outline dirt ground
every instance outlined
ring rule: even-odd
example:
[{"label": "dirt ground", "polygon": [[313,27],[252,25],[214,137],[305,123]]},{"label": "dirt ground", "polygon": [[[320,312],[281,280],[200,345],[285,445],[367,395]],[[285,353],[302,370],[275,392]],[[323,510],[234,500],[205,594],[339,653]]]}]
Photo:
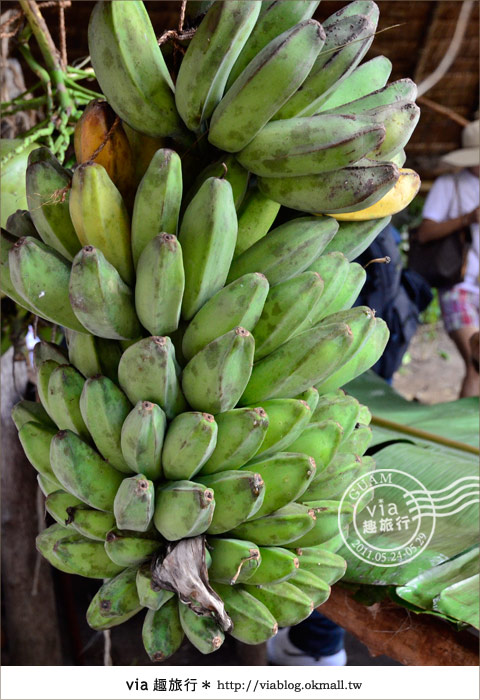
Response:
[{"label": "dirt ground", "polygon": [[464,367],[462,359],[452,340],[448,337],[441,322],[436,324],[426,324],[419,327],[404,358],[403,364],[393,377],[393,387],[408,400],[417,400],[422,403],[431,404],[456,400],[458,396],[464,372]]}]

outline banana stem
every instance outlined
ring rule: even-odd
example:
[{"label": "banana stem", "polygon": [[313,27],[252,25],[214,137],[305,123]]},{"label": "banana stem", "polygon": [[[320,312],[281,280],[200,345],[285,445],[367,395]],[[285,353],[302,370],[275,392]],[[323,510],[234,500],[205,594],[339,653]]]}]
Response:
[{"label": "banana stem", "polygon": [[47,100],[47,112],[51,114],[54,108],[52,94],[50,76],[47,70],[44,69],[33,57],[27,44],[25,43],[19,45],[19,51],[32,71],[40,78],[40,81],[44,88]]},{"label": "banana stem", "polygon": [[43,17],[35,0],[19,0],[20,5],[24,13],[36,39],[48,70],[51,80],[56,88],[58,93],[58,97],[61,108],[69,114],[75,111],[75,106],[72,99],[65,86],[65,75],[61,67],[59,55]]},{"label": "banana stem", "polygon": [[21,143],[0,160],[0,167],[4,167],[9,160],[20,153],[25,149],[39,137],[50,137],[54,129],[54,123],[48,118],[36,125],[31,129],[23,134],[21,138]]},{"label": "banana stem", "polygon": [[9,103],[1,103],[2,117],[10,116],[20,111],[35,109],[45,104],[47,100],[47,96],[43,96],[34,98],[13,104]]},{"label": "banana stem", "polygon": [[372,414],[372,424],[406,434],[410,436],[438,443],[448,447],[477,455],[480,454],[480,449],[474,446],[444,437],[440,435],[407,425],[401,424],[391,420],[385,419]]}]

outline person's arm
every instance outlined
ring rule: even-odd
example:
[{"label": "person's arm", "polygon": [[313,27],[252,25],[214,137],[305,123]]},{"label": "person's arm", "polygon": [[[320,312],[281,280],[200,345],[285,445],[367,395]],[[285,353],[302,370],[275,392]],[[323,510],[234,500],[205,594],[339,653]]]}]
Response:
[{"label": "person's arm", "polygon": [[442,222],[438,222],[427,218],[423,219],[417,232],[417,238],[420,243],[426,243],[430,241],[437,240],[447,236],[465,226],[469,225],[478,221],[478,208],[477,208],[468,213]]}]

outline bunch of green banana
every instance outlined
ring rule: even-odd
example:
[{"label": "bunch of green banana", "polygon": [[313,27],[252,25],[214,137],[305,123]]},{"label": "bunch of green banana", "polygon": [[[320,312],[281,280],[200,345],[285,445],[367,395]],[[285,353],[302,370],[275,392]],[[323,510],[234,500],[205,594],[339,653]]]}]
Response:
[{"label": "bunch of green banana", "polygon": [[403,149],[417,121],[416,88],[408,79],[387,84],[392,64],[382,55],[362,64],[378,23],[378,8],[372,0],[356,0],[320,23],[311,18],[319,3],[305,0],[222,1],[211,3],[192,37],[179,36],[186,53],[165,51],[166,64],[142,1],[97,2],[89,27],[90,53],[99,84],[126,131],[107,141],[103,160],[89,161],[100,134],[91,117],[100,105],[92,105],[77,134],[78,165],[71,174],[44,147],[32,152],[26,174],[29,211],[12,215],[2,236],[1,290],[24,308],[66,329],[67,349],[42,341],[33,351],[39,403],[21,401],[12,412],[25,453],[34,466],[52,524],[37,537],[37,548],[56,569],[104,581],[86,613],[89,625],[98,631],[118,625],[145,609],[143,644],[152,661],[163,661],[176,652],[185,636],[204,655],[219,649],[227,633],[248,644],[264,643],[280,626],[297,624],[328,598],[330,587],[345,572],[345,562],[338,554],[353,518],[353,508],[341,504],[343,492],[358,477],[368,476],[376,466],[368,453],[371,414],[340,388],[377,362],[389,337],[386,324],[365,307],[352,307],[369,272],[353,261],[390,221],[392,195],[405,180]]}]

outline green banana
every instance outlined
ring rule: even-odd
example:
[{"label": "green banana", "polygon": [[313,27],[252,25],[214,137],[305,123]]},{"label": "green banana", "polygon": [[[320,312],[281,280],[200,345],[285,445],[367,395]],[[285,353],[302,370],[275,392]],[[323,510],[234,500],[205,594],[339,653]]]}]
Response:
[{"label": "green banana", "polygon": [[[257,462],[252,466],[261,477],[265,485],[265,494],[261,507],[252,515],[244,520],[250,520],[260,518],[281,508],[291,502],[298,500],[308,488],[316,472],[316,467],[314,459],[306,454],[290,452],[278,452],[274,455]],[[248,465],[239,471],[250,468]]]},{"label": "green banana", "polygon": [[131,239],[133,259],[136,268],[140,256],[147,244],[157,235],[164,232],[176,236],[183,188],[182,181],[181,160],[177,153],[169,149],[160,149],[155,152],[145,173],[136,191],[131,226]]},{"label": "green banana", "polygon": [[50,457],[53,472],[63,488],[72,493],[78,498],[94,508],[110,512],[112,511],[114,498],[122,480],[122,475],[100,457],[100,455],[74,433],[68,430],[59,431],[51,440]]},{"label": "green banana", "polygon": [[350,261],[354,260],[368,247],[377,236],[391,221],[391,215],[380,219],[369,220],[365,221],[351,221],[339,222],[339,228],[333,239],[329,243],[324,250],[324,254],[336,251],[341,253]]},{"label": "green banana", "polygon": [[318,273],[324,281],[324,285],[323,292],[317,304],[301,328],[305,330],[309,327],[314,326],[329,313],[329,308],[335,304],[337,296],[340,294],[349,272],[349,263],[346,257],[342,253],[336,252],[328,252],[324,252],[308,269]]},{"label": "green banana", "polygon": [[181,246],[173,234],[163,233],[156,236],[146,245],[137,263],[137,276],[135,288],[135,305],[137,316],[144,327],[153,335],[162,335],[170,333],[178,328],[185,281]]},{"label": "green banana", "polygon": [[338,451],[342,453],[353,453],[357,455],[362,456],[369,446],[373,438],[371,429],[367,426],[363,425],[359,425],[346,440],[343,440]]},{"label": "green banana", "polygon": [[414,102],[417,95],[417,86],[411,79],[402,79],[391,83],[362,97],[329,110],[329,113],[346,114],[360,114],[383,107],[387,107],[395,105],[395,103],[405,101]]},{"label": "green banana", "polygon": [[57,564],[63,565],[65,571],[89,578],[110,578],[119,574],[122,568],[110,560],[106,553],[102,542],[87,539],[67,528],[62,528],[58,534],[48,533],[53,528],[61,527],[55,524],[38,535],[36,541],[37,547],[42,554],[53,566],[60,568]]},{"label": "green banana", "polygon": [[143,1],[118,0],[114,3],[102,2],[95,5],[91,15],[88,30],[88,41],[92,64],[102,91],[118,116],[134,129],[154,137],[172,136],[178,134],[181,128],[174,101],[174,88]]},{"label": "green banana", "polygon": [[157,610],[148,610],[143,626],[142,633],[143,645],[152,662],[162,662],[174,654],[179,648],[184,638],[184,632],[180,620],[178,609],[177,596],[168,600]]},{"label": "green banana", "polygon": [[130,242],[130,221],[126,206],[119,191],[102,165],[92,162],[86,162],[78,166],[73,175],[69,206],[70,215],[78,238],[83,246],[91,245],[101,251],[107,260],[119,273],[126,284],[131,284],[134,277],[133,265]]},{"label": "green banana", "polygon": [[56,491],[63,488],[56,476],[51,466],[50,455],[51,442],[57,431],[57,427],[52,427],[35,422],[26,422],[19,431],[18,436],[21,444],[27,458],[40,475],[45,477],[51,482],[57,485]]},{"label": "green banana", "polygon": [[255,24],[261,5],[257,2],[247,2],[238,3],[214,3],[198,27],[182,60],[175,87],[175,100],[177,109],[184,122],[191,131],[197,131],[202,123],[209,118],[222,97],[229,74]]},{"label": "green banana", "polygon": [[91,601],[86,614],[87,622],[91,628],[98,630],[109,629],[133,617],[142,607],[138,595],[136,585],[136,575],[137,571],[135,567],[126,569],[113,578],[103,584]]},{"label": "green banana", "polygon": [[88,508],[84,505],[67,507],[68,518],[68,522],[78,533],[87,538],[104,542],[109,531],[115,527],[115,518],[113,514]]},{"label": "green banana", "polygon": [[244,252],[244,251],[266,235],[274,222],[280,208],[280,204],[268,198],[254,186],[249,189],[246,194],[238,213],[238,228],[237,239],[234,254],[234,259]]},{"label": "green banana", "polygon": [[230,282],[247,273],[256,271],[261,272],[266,276],[272,287],[299,274],[309,267],[321,254],[324,248],[333,237],[338,229],[338,224],[333,218],[303,217],[287,222],[270,232],[233,261],[227,281]]},{"label": "green banana", "polygon": [[260,13],[256,22],[229,74],[226,87],[227,91],[248,65],[262,49],[280,34],[304,20],[311,18],[319,4],[319,0],[314,1],[304,0],[272,0],[265,2],[257,3],[260,7]]},{"label": "green banana", "polygon": [[247,408],[235,409],[219,414],[215,418],[218,430],[216,447],[208,460],[202,467],[200,474],[210,474],[240,468],[245,464],[256,454],[264,439],[269,425],[269,420],[263,408],[258,407],[253,409]]},{"label": "green banana", "polygon": [[[212,114],[208,138],[213,145],[228,152],[236,152],[243,149],[303,83],[310,71],[324,42],[325,35],[319,22],[310,19],[301,22],[272,39],[252,60],[229,89]],[[262,100],[257,99],[262,94]]]},{"label": "green banana", "polygon": [[121,430],[120,443],[123,456],[130,470],[143,475],[148,479],[157,480],[162,474],[162,450],[167,423],[165,414],[160,406],[149,401],[139,401],[125,418]]},{"label": "green banana", "polygon": [[370,425],[372,419],[372,415],[367,406],[360,404],[360,407],[357,419],[357,423],[364,425]]},{"label": "green banana", "polygon": [[[383,107],[374,108],[361,114],[366,118],[370,119],[375,123],[382,125],[385,130],[385,137],[383,141],[366,154],[366,157],[381,161],[388,160],[392,157],[407,144],[420,116],[420,108],[413,102],[402,100]],[[329,115],[323,115],[324,118]]]},{"label": "green banana", "polygon": [[86,379],[80,399],[80,409],[83,419],[94,442],[101,455],[114,467],[123,473],[131,473],[132,470],[124,458],[121,447],[121,434],[122,426],[131,409],[131,405],[124,393],[117,386],[112,380],[100,375]]},{"label": "green banana", "polygon": [[295,575],[289,583],[304,594],[312,601],[315,608],[324,603],[328,598],[330,594],[330,586],[326,582],[316,575],[309,571],[299,568]]},{"label": "green banana", "polygon": [[325,380],[315,385],[321,394],[329,392],[348,383],[374,365],[382,355],[389,338],[389,331],[387,325],[382,319],[374,318],[374,323],[370,333],[368,334],[360,348],[353,355],[340,369],[335,371]]},{"label": "green banana", "polygon": [[67,330],[66,337],[68,348],[68,356],[70,364],[77,368],[86,378],[93,377],[97,375],[104,375],[115,383],[118,378],[117,368],[121,355],[121,350],[117,341],[101,338],[94,336]]},{"label": "green banana", "polygon": [[278,632],[278,624],[268,608],[242,587],[213,582],[212,587],[221,598],[224,603],[226,612],[233,622],[233,628],[229,632],[234,638],[246,644],[262,644]]},{"label": "green banana", "polygon": [[288,581],[284,581],[276,584],[267,584],[260,586],[246,586],[247,591],[266,606],[272,614],[280,627],[286,627],[294,625],[309,617],[312,611],[314,606],[312,599],[302,591],[298,589]]},{"label": "green banana", "polygon": [[54,250],[37,239],[26,237],[20,239],[14,244],[9,253],[9,265],[11,280],[17,293],[26,300],[28,307],[34,309],[36,314],[52,322],[83,333],[87,332],[73,311],[69,296],[70,263]]},{"label": "green banana", "polygon": [[348,272],[343,285],[335,300],[330,304],[328,310],[329,316],[339,311],[350,309],[357,299],[366,281],[366,271],[362,266],[352,261],[349,266]]},{"label": "green banana", "polygon": [[40,489],[46,498],[51,494],[59,490],[61,486],[57,480],[53,480],[41,474],[37,474],[37,482]]},{"label": "green banana", "polygon": [[326,420],[322,422],[313,422],[308,425],[297,439],[289,446],[289,450],[293,452],[298,452],[310,455],[313,459],[317,467],[317,473],[322,472],[330,463],[340,446],[343,432],[340,424],[332,420]]},{"label": "green banana", "polygon": [[290,446],[303,431],[311,419],[312,414],[309,406],[305,401],[294,399],[272,399],[263,403],[262,408],[266,413],[268,417],[268,426],[265,438],[252,461],[262,460],[269,456],[274,455]]},{"label": "green banana", "polygon": [[18,239],[1,229],[0,262],[0,292],[11,298],[16,304],[30,312],[36,315],[36,311],[14,286],[11,276],[9,257],[9,253]]},{"label": "green banana", "polygon": [[337,552],[344,544],[344,542],[348,536],[349,528],[348,524],[342,528],[340,532],[328,540],[324,541],[321,545],[321,549],[333,553]]},{"label": "green banana", "polygon": [[254,543],[248,541],[228,538],[209,537],[207,540],[207,546],[211,554],[212,562],[209,568],[209,580],[232,585],[246,581],[252,576],[261,564],[261,558],[259,550]]},{"label": "green banana", "polygon": [[183,199],[182,204],[182,211],[183,213],[202,185],[208,178],[213,177],[223,179],[230,183],[235,207],[237,213],[241,206],[245,196],[248,187],[250,176],[249,171],[242,167],[234,155],[230,155],[225,154],[222,159],[206,166],[195,179],[188,192]]},{"label": "green banana", "polygon": [[166,602],[175,595],[172,591],[168,591],[164,589],[159,589],[153,588],[150,563],[146,563],[139,566],[136,576],[136,583],[139,600],[142,607],[146,607],[152,610],[157,610]]},{"label": "green banana", "polygon": [[227,411],[234,407],[242,395],[249,381],[252,372],[254,349],[254,338],[245,328],[237,327],[212,341],[197,353],[188,363],[182,372],[182,386],[185,397],[192,408],[214,414]]},{"label": "green banana", "polygon": [[399,177],[398,167],[391,163],[378,163],[362,159],[361,164],[357,163],[348,167],[325,173],[295,177],[259,178],[258,183],[259,187],[264,194],[284,206],[305,212],[318,213],[341,213],[358,211],[376,203],[394,186]]},{"label": "green banana", "polygon": [[125,478],[120,485],[115,497],[113,506],[117,529],[144,532],[149,529],[153,517],[154,507],[154,487],[153,482],[149,480],[142,474],[138,474],[132,477]]},{"label": "green banana", "polygon": [[64,538],[69,537],[72,533],[71,529],[56,523],[42,530],[37,536],[35,542],[36,548],[50,564],[61,571],[71,574],[74,572],[71,567],[57,556],[56,549],[57,542]]},{"label": "green banana", "polygon": [[282,120],[297,116],[307,116],[314,115],[340,82],[349,76],[367,52],[373,40],[376,24],[367,17],[361,14],[346,16],[340,16],[336,13],[322,23],[325,35],[325,41],[308,74],[301,86],[275,114],[272,119]]},{"label": "green banana", "polygon": [[158,533],[151,530],[144,533],[136,531],[121,531],[115,528],[107,533],[104,545],[105,550],[108,556],[113,562],[122,567],[135,566],[142,563],[162,547]]},{"label": "green banana", "polygon": [[88,441],[90,439],[90,435],[81,413],[79,402],[85,382],[84,377],[73,367],[69,365],[60,365],[51,372],[48,384],[48,405],[51,416],[60,430],[70,430],[76,433],[81,437]]},{"label": "green banana", "polygon": [[340,556],[321,547],[306,547],[295,550],[298,559],[300,571],[309,572],[320,578],[327,584],[332,585],[344,575],[347,564],[345,560]]},{"label": "green banana", "polygon": [[314,412],[319,401],[319,394],[315,387],[310,387],[305,391],[293,398],[298,400],[306,402],[310,408],[312,412],[312,417]]},{"label": "green banana", "polygon": [[211,535],[216,535],[227,532],[257,512],[262,505],[265,493],[265,486],[263,480],[259,474],[246,470],[235,470],[231,471],[223,471],[216,474],[197,477],[199,483],[214,492],[216,505],[211,521],[206,529],[207,533]]},{"label": "green banana", "polygon": [[231,185],[225,180],[213,177],[205,181],[187,207],[180,226],[179,240],[182,247],[185,273],[185,289],[182,304],[182,315],[185,320],[190,320],[209,298],[223,287],[227,278],[235,247],[238,226]]},{"label": "green banana", "polygon": [[294,540],[290,540],[290,548],[300,548],[320,545],[339,534],[339,530],[341,530],[353,520],[353,507],[349,504],[342,504],[340,508],[340,502],[328,500],[304,502],[304,507],[310,509],[314,512],[315,516],[314,526],[307,532],[300,537]]},{"label": "green banana", "polygon": [[36,371],[37,387],[37,391],[41,404],[50,417],[53,419],[48,402],[49,398],[48,387],[50,377],[54,370],[61,366],[57,361],[48,359],[41,363]]},{"label": "green banana", "polygon": [[52,248],[66,259],[71,261],[81,246],[69,213],[69,198],[71,194],[70,189],[72,181],[71,173],[63,168],[50,151],[44,146],[30,153],[26,175],[26,190],[28,206],[33,225],[44,243]]},{"label": "green banana", "polygon": [[380,120],[368,113],[363,116],[330,114],[305,117],[295,117],[269,122],[237,156],[240,163],[258,176],[267,177],[294,177],[326,172],[350,165],[369,154],[380,152],[386,133],[386,128]]},{"label": "green banana", "polygon": [[220,628],[212,617],[197,614],[188,606],[178,600],[180,622],[183,630],[186,636],[195,648],[204,654],[211,653],[215,651],[222,645],[225,638],[224,631]]},{"label": "green banana", "polygon": [[388,159],[392,162],[397,165],[397,167],[401,168],[404,166],[406,159],[406,154],[404,150],[405,149],[402,149]]},{"label": "green banana", "polygon": [[57,365],[60,364],[68,364],[68,361],[64,353],[64,351],[61,347],[54,343],[51,343],[41,340],[35,344],[33,351],[34,367],[38,372],[42,364],[49,360],[55,361]]},{"label": "green banana", "polygon": [[344,105],[365,96],[373,91],[382,89],[385,85],[390,75],[392,68],[392,62],[386,57],[382,55],[375,57],[364,63],[356,67],[352,73],[338,85],[336,85],[334,90],[327,99],[323,101],[317,112],[325,112]]},{"label": "green banana", "polygon": [[24,399],[15,404],[11,413],[12,419],[17,429],[20,430],[25,423],[30,422],[39,423],[44,426],[55,428],[55,424],[51,419],[43,407],[41,403]]},{"label": "green banana", "polygon": [[345,395],[339,396],[334,396],[327,394],[321,396],[312,417],[312,422],[320,422],[329,420],[334,421],[340,424],[343,430],[342,437],[342,441],[347,440],[351,434],[359,420],[360,403],[354,397]]},{"label": "green banana", "polygon": [[320,298],[323,290],[323,281],[317,272],[306,271],[273,287],[269,292],[260,318],[253,331],[255,342],[255,362],[270,354],[295,334],[296,330],[300,327]]},{"label": "green banana", "polygon": [[305,491],[301,500],[309,501],[331,499],[332,501],[338,492],[342,495],[343,490],[359,476],[363,473],[361,457],[353,454],[337,453],[328,466],[320,472]]},{"label": "green banana", "polygon": [[282,508],[259,519],[243,523],[232,530],[230,534],[235,537],[255,541],[258,545],[269,546],[284,545],[297,540],[314,527],[316,517],[313,509],[297,503],[290,503]]},{"label": "green banana", "polygon": [[240,400],[241,405],[257,403],[275,397],[292,397],[308,388],[313,384],[316,385],[330,377],[337,367],[344,363],[344,358],[352,343],[354,337],[349,327],[342,322],[326,328],[317,326],[292,338],[270,355],[255,364],[250,379]]},{"label": "green banana", "polygon": [[207,530],[212,520],[216,504],[213,490],[200,483],[196,483],[185,480],[180,480],[158,487],[156,494],[155,511],[153,516],[155,527],[166,540],[174,541],[188,537],[194,537],[201,534]]},{"label": "green banana", "polygon": [[213,416],[207,413],[193,412],[185,412],[175,417],[168,427],[163,446],[162,455],[162,462],[164,477],[171,480],[184,479],[189,480],[199,472],[214,450],[217,442],[217,425]]},{"label": "green banana", "polygon": [[169,337],[158,337],[154,336],[140,340],[126,349],[121,358],[118,368],[118,375],[120,386],[134,405],[139,401],[150,401],[159,405],[163,410],[169,420],[186,409],[186,403],[181,391],[178,377],[180,370],[175,358],[175,349]]},{"label": "green banana", "polygon": [[71,494],[61,490],[48,494],[45,501],[45,507],[47,511],[54,519],[57,523],[65,527],[69,527],[70,526],[68,510],[70,508],[83,505],[81,501]]},{"label": "green banana", "polygon": [[259,549],[261,560],[259,565],[248,579],[248,585],[261,585],[281,582],[294,576],[299,566],[299,560],[295,554],[286,549],[279,547],[260,547]]},{"label": "green banana", "polygon": [[91,246],[85,246],[76,256],[73,262],[70,279],[70,294],[71,304],[77,318],[90,332],[103,338],[116,339],[133,339],[141,336],[141,328],[135,310],[132,292],[121,278],[118,272],[106,259],[102,252]]},{"label": "green banana", "polygon": [[189,360],[210,342],[239,326],[251,332],[256,325],[262,313],[269,288],[268,282],[264,275],[256,272],[245,274],[217,292],[204,304],[189,323],[184,334],[182,344],[182,351],[185,358]]},{"label": "green banana", "polygon": [[36,238],[40,238],[39,234],[34,226],[30,211],[18,209],[8,217],[5,226],[7,232],[16,238],[20,238],[24,236],[28,236]]}]

